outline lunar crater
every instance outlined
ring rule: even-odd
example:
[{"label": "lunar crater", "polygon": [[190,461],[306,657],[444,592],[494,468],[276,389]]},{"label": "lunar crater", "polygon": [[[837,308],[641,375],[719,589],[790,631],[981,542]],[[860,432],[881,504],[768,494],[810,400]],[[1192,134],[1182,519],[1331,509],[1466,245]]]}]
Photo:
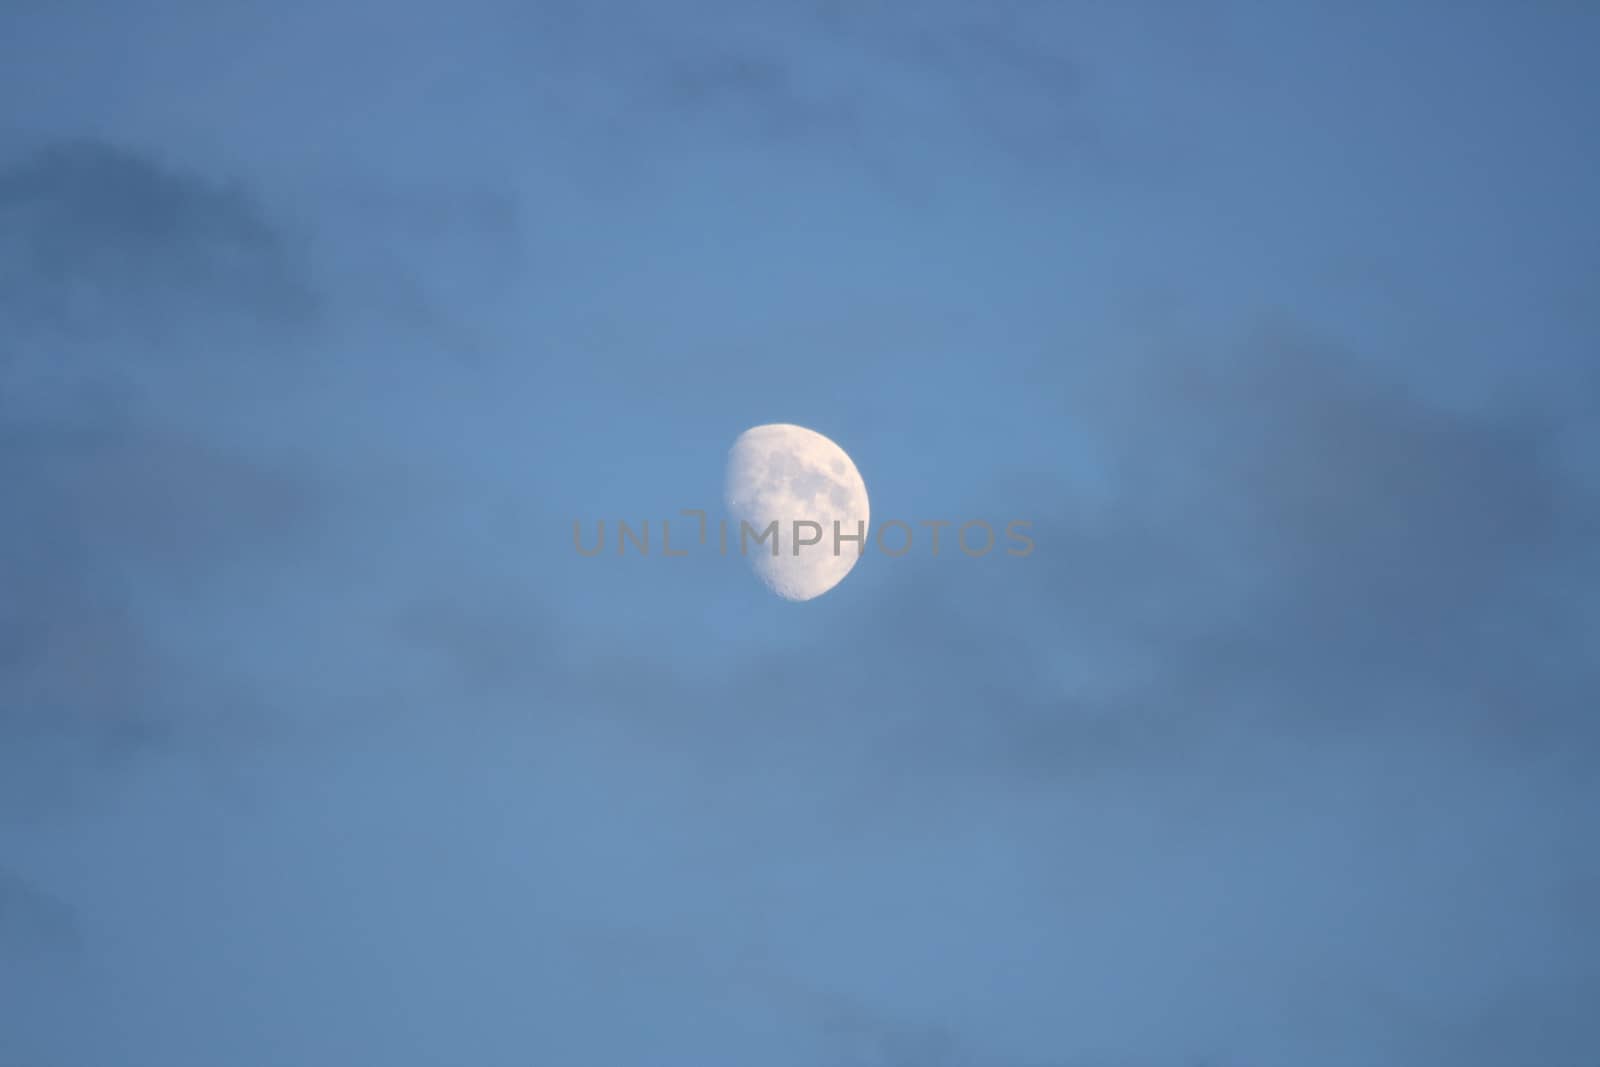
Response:
[{"label": "lunar crater", "polygon": [[[865,531],[870,518],[868,497],[863,478],[847,454],[834,442],[815,431],[789,424],[767,424],[743,432],[730,450],[725,483],[726,502],[730,515],[760,535],[776,520],[777,534],[758,544],[740,537],[748,563],[770,590],[789,600],[809,600],[829,591],[850,572],[860,557],[856,542],[841,540]],[[806,528],[805,536],[821,535],[818,542],[795,545],[795,522],[815,522],[816,529]],[[835,522],[841,538],[835,550]]]}]

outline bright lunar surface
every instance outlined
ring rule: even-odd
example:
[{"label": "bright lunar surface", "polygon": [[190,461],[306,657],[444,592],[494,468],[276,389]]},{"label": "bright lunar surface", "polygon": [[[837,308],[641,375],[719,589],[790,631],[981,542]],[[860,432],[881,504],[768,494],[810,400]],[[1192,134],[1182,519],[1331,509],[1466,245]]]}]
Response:
[{"label": "bright lunar surface", "polygon": [[[753,532],[744,541],[744,555],[762,581],[777,595],[793,601],[810,600],[835,587],[857,562],[866,542],[841,541],[835,554],[834,523],[838,521],[840,534],[852,537],[863,530],[870,536],[868,495],[862,477],[848,455],[829,438],[803,427],[787,424],[772,424],[753,427],[739,436],[729,452],[724,499],[729,513],[728,548],[731,553],[740,550],[740,522],[748,523]],[[817,544],[802,544],[795,554],[795,520],[815,522],[822,529]],[[771,537],[758,544],[753,534],[762,533],[774,519],[778,521],[778,554],[773,556]],[[802,525],[799,536],[803,542],[817,536],[817,530]]]}]

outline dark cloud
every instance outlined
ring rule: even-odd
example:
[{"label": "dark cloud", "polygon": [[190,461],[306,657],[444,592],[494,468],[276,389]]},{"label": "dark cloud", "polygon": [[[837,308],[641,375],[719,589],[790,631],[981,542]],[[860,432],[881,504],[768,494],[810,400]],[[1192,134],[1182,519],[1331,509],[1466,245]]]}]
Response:
[{"label": "dark cloud", "polygon": [[164,595],[188,596],[283,545],[315,523],[322,502],[313,480],[281,469],[196,422],[186,425],[160,413],[162,394],[180,386],[167,373],[173,365],[278,359],[288,338],[304,337],[317,302],[286,252],[286,241],[246,194],[173,173],[135,153],[98,144],[74,142],[45,148],[0,173],[0,259],[11,271],[0,335],[9,359],[0,367],[6,386],[0,405],[0,466],[12,514],[26,517],[0,530],[0,648],[0,723],[7,729],[81,732],[118,746],[159,737],[185,701],[179,679],[210,674],[207,665],[176,662],[151,636],[146,611]]},{"label": "dark cloud", "polygon": [[[1084,106],[1084,74],[1071,55],[1070,20],[1032,4],[982,9],[949,4],[921,5],[914,11],[892,5],[807,5],[792,9],[713,4],[714,14],[694,22],[694,33],[647,10],[631,21],[623,57],[627,104],[611,120],[634,126],[647,142],[662,136],[676,146],[735,142],[822,150],[852,170],[860,168],[893,186],[918,185],[903,156],[938,157],[963,150],[1054,168],[1080,165],[1088,151],[1103,152]],[[605,38],[604,50],[620,49],[618,40]]]},{"label": "dark cloud", "polygon": [[258,327],[303,327],[315,315],[316,301],[293,265],[285,236],[242,191],[177,173],[138,153],[97,141],[50,144],[0,171],[0,260],[6,272],[3,310],[13,327],[79,332],[92,328],[172,343],[185,326],[243,317]]},{"label": "dark cloud", "polygon": [[[750,54],[715,54],[700,58],[686,58],[667,73],[664,97],[686,113],[728,123],[737,131],[777,139],[842,132],[853,133],[860,118],[858,95],[847,87],[836,87],[820,94],[808,92],[798,81],[789,61]],[[655,96],[653,87],[646,95]]]},{"label": "dark cloud", "polygon": [[[1568,579],[1594,563],[1595,497],[1560,453],[1565,424],[1557,397],[1548,398],[1546,415],[1525,408],[1461,410],[1426,400],[1413,386],[1363,361],[1288,333],[1253,338],[1242,350],[1150,359],[1128,372],[1126,392],[1083,391],[1091,405],[1073,405],[1073,415],[1105,427],[1134,543],[1183,520],[1184,541],[1145,561],[1152,587],[1195,588],[1187,576],[1163,573],[1177,560],[1190,575],[1205,571],[1216,591],[1180,601],[1201,655],[1179,657],[1218,672],[1283,677],[1299,686],[1265,714],[1345,723],[1424,717],[1451,731],[1563,732],[1586,725],[1571,701],[1587,672],[1581,647],[1590,609]],[[1220,610],[1190,618],[1193,604]]]}]

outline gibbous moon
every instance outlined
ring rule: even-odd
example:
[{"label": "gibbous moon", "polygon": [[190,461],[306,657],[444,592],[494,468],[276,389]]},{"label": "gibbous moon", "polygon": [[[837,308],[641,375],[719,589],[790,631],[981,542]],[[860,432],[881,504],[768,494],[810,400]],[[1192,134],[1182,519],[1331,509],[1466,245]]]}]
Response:
[{"label": "gibbous moon", "polygon": [[[724,500],[733,523],[747,523],[753,532],[740,539],[740,530],[729,529],[729,549],[743,546],[745,557],[761,580],[775,593],[791,602],[814,599],[836,586],[857,562],[866,542],[852,540],[858,532],[870,532],[868,495],[862,477],[849,456],[830,439],[811,430],[791,424],[767,424],[748,429],[737,438],[728,455]],[[777,555],[773,554],[771,536],[758,544],[755,538],[777,520]],[[819,534],[816,528],[801,526],[798,555],[795,546],[795,521],[816,523],[821,538],[814,544],[806,543]],[[835,553],[834,522],[843,536]]]}]

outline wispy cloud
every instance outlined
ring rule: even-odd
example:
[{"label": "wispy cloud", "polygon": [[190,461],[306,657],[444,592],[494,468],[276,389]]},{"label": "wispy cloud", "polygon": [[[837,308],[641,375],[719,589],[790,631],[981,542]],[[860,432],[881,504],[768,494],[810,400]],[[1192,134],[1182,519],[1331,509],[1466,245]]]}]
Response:
[{"label": "wispy cloud", "polygon": [[[88,22],[41,6],[0,36],[0,96],[39,100],[0,177],[0,984],[28,1009],[0,1034],[0,1061],[160,1064],[436,1063],[1001,1065],[1005,1067],[1591,1062],[1593,717],[1595,609],[1580,576],[1600,571],[1589,412],[1561,360],[1488,359],[1516,389],[1487,390],[1440,337],[1523,333],[1575,352],[1594,323],[1533,301],[1454,298],[1426,329],[1326,272],[1351,247],[1381,251],[1396,300],[1441,258],[1431,230],[1362,220],[1433,217],[1409,175],[1430,174],[1476,204],[1448,131],[1467,114],[1439,95],[1435,131],[1391,158],[1408,85],[1372,41],[1407,40],[1403,11],[1359,33],[1330,16],[1295,37],[1288,15],[1032,5],[405,5],[376,24],[360,5],[282,5],[266,16],[122,6]],[[569,546],[573,515],[656,519],[715,498],[721,455],[738,430],[773,418],[815,423],[852,449],[883,517],[1034,519],[1032,557],[866,559],[838,590],[801,609],[768,601],[731,559],[578,559]],[[1558,158],[1524,99],[1470,115],[1485,144],[1516,131],[1522,160]],[[1521,271],[1562,293],[1581,268],[1528,237]],[[1318,64],[1349,52],[1380,66],[1353,87]],[[1171,163],[1122,184],[1083,159]],[[1119,311],[1164,288],[1184,295],[1167,318]],[[1504,207],[1533,236],[1549,233],[1530,198]],[[1180,63],[1226,38],[1227,72]],[[1470,259],[1453,278],[1482,297],[1487,268]],[[1567,69],[1555,44],[1535,81]],[[1391,93],[1380,115],[1349,96]]]}]

